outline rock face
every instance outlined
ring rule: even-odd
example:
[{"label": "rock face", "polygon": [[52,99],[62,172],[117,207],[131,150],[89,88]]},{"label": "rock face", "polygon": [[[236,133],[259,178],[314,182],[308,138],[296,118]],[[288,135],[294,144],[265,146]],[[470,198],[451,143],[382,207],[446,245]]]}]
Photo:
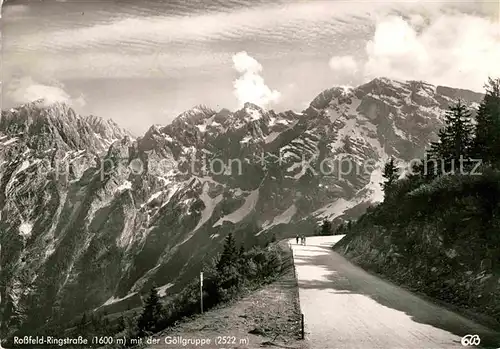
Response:
[{"label": "rock face", "polygon": [[69,321],[86,310],[110,308],[123,303],[140,304],[140,294],[155,283],[163,294],[177,291],[198,272],[203,260],[215,255],[227,233],[232,230],[239,242],[248,244],[270,239],[271,235],[295,234],[298,229],[309,229],[317,218],[339,219],[360,214],[369,203],[381,200],[381,166],[390,155],[406,162],[420,155],[441,125],[444,111],[452,101],[453,88],[439,94],[440,88],[420,82],[401,82],[385,79],[377,79],[353,89],[333,88],[319,94],[305,111],[276,113],[249,103],[235,113],[224,109],[218,112],[201,105],[183,113],[167,126],[152,126],[140,139],[135,139],[115,124],[93,116],[81,117],[65,105],[34,102],[3,113],[0,123],[0,240],[1,247],[0,310],[3,336],[19,328],[32,331],[48,322]]}]

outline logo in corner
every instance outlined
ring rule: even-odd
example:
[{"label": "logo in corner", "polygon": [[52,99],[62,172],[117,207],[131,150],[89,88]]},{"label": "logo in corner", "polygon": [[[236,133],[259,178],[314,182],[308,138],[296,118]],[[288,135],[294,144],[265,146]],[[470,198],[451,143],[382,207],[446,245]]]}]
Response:
[{"label": "logo in corner", "polygon": [[480,338],[478,335],[474,335],[468,334],[464,336],[463,336],[461,340],[461,344],[466,347],[469,346],[476,346],[480,344]]}]

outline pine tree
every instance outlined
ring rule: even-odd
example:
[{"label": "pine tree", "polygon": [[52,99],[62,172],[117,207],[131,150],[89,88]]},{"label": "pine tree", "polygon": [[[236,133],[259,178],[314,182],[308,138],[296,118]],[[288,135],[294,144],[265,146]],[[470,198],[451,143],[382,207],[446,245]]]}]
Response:
[{"label": "pine tree", "polygon": [[[471,112],[460,99],[458,102],[450,106],[445,116],[445,127],[438,132],[439,140],[431,143],[431,147],[429,154],[431,160],[437,161],[438,171],[438,175],[457,171],[459,163],[462,159],[467,159],[471,156],[471,152],[473,144],[473,130]],[[437,166],[435,161],[434,166]]]},{"label": "pine tree", "polygon": [[87,324],[88,320],[87,321],[87,316],[86,312],[84,312],[80,321],[77,326],[77,327],[79,331],[83,331],[85,328]]},{"label": "pine tree", "polygon": [[237,256],[237,266],[240,273],[243,274],[245,273],[246,267],[245,251],[243,245],[241,245],[238,251]]},{"label": "pine tree", "polygon": [[158,325],[161,321],[163,316],[163,308],[159,300],[158,293],[155,286],[153,285],[147,298],[144,305],[143,310],[138,320],[137,325],[141,335],[145,335],[147,331],[148,332],[154,332],[158,329]]},{"label": "pine tree", "polygon": [[325,219],[322,224],[320,232],[320,235],[326,236],[328,235],[332,235],[332,227],[331,222],[326,219]]},{"label": "pine tree", "polygon": [[232,233],[230,232],[225,239],[223,250],[222,254],[217,264],[217,270],[221,273],[225,267],[231,265],[235,265],[238,258],[237,250],[235,240]]},{"label": "pine tree", "polygon": [[231,293],[240,286],[241,276],[239,269],[239,254],[237,250],[235,240],[232,233],[229,233],[225,240],[223,251],[217,263],[216,268],[218,277],[217,280],[217,294],[219,294],[222,299],[228,299],[231,297]]},{"label": "pine tree", "polygon": [[473,131],[471,111],[461,100],[455,105],[450,107],[449,115],[453,115],[454,121],[452,131],[453,131],[452,136],[452,154],[453,159],[460,159],[460,157],[468,158],[471,154],[471,150],[473,142]]},{"label": "pine tree", "polygon": [[395,164],[395,160],[392,156],[391,159],[385,164],[384,168],[383,177],[385,178],[385,182],[383,184],[383,189],[386,196],[387,196],[393,184],[398,180],[399,176],[399,170]]},{"label": "pine tree", "polygon": [[479,107],[476,119],[474,146],[474,155],[477,159],[481,159],[484,163],[489,164],[500,161],[500,79],[495,79],[489,78],[487,83],[485,86],[486,93],[484,98]]}]

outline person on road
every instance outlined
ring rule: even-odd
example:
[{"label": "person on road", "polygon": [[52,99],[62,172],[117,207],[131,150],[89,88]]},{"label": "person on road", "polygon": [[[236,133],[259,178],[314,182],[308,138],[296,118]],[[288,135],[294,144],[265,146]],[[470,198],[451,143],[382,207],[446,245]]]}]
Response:
[{"label": "person on road", "polygon": [[297,233],[296,238],[296,243],[298,246],[299,242],[299,236]]},{"label": "person on road", "polygon": [[305,247],[306,243],[306,238],[304,235],[302,239],[303,239],[303,244]]}]

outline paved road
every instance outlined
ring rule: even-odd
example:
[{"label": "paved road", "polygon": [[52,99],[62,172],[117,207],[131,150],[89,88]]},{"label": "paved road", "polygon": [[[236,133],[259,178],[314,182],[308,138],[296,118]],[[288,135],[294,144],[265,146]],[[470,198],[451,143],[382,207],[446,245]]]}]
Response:
[{"label": "paved road", "polygon": [[373,349],[377,348],[390,349],[400,348],[413,349],[464,348],[460,343],[461,337],[467,334],[478,334],[483,342],[493,342],[495,348],[500,346],[500,341],[496,342],[498,334],[441,307],[424,300],[401,288],[368,273],[352,264],[340,255],[331,250],[330,246],[339,241],[342,236],[329,236],[327,237],[308,237],[306,246],[296,244],[295,239],[291,240],[299,284],[300,304],[305,317],[305,325],[306,337],[312,349],[328,348],[333,349]]}]

